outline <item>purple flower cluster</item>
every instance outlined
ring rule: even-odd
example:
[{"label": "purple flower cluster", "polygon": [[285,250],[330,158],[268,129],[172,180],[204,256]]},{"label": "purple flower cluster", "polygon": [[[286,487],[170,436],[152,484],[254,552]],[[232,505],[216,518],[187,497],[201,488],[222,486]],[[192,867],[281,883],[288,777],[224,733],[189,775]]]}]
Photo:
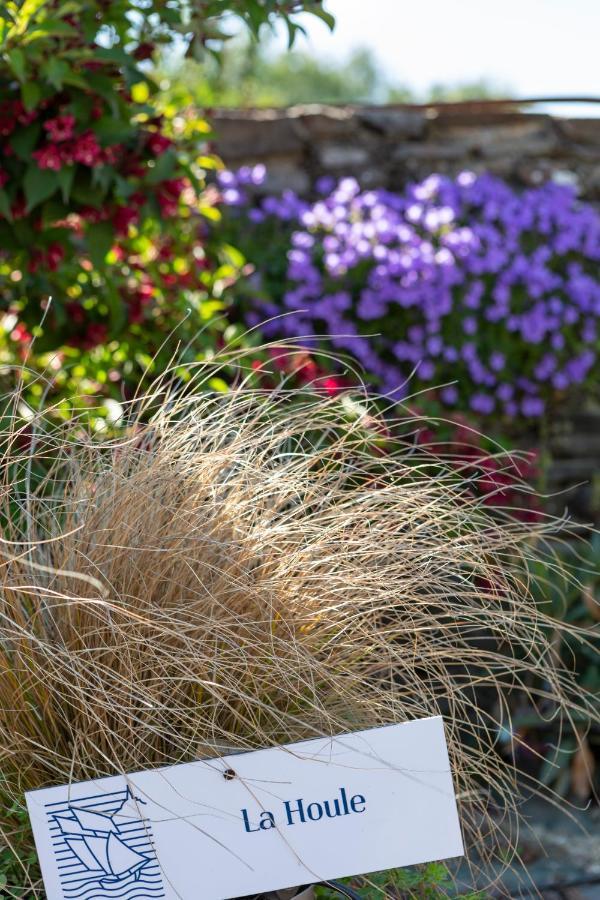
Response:
[{"label": "purple flower cluster", "polygon": [[310,347],[325,338],[335,349],[349,352],[362,364],[371,383],[382,392],[397,398],[419,387],[441,385],[440,399],[450,407],[468,407],[480,414],[538,417],[554,394],[588,381],[597,360],[599,346],[600,284],[596,271],[600,255],[600,217],[594,207],[578,202],[571,188],[550,183],[521,193],[494,176],[463,173],[455,179],[434,175],[398,194],[382,190],[362,190],[352,177],[333,183],[323,178],[317,187],[320,197],[310,204],[289,191],[254,202],[244,188],[261,180],[265,171],[258,168],[220,174],[224,205],[233,207],[228,218],[235,233],[232,239],[257,269],[253,281],[243,287],[246,321],[252,325],[264,322],[261,329],[266,336],[303,336]]}]

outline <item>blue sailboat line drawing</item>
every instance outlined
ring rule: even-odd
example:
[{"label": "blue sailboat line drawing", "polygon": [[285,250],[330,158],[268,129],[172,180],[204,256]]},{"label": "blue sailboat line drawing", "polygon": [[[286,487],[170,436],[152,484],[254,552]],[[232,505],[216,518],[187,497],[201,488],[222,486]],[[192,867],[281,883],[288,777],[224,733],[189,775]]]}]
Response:
[{"label": "blue sailboat line drawing", "polygon": [[[140,894],[134,888],[152,885],[152,896],[164,895],[160,887],[160,877],[149,828],[139,817],[131,818],[131,810],[136,807],[129,802],[135,799],[128,788],[123,792],[106,797],[85,798],[88,802],[74,801],[53,805],[59,807],[48,811],[48,817],[55,833],[55,851],[60,854],[61,874],[65,876],[63,887],[67,896],[90,896],[89,891],[92,885],[105,890],[106,894],[93,893],[93,897],[150,896],[150,892]],[[129,803],[129,813],[122,811]]]}]

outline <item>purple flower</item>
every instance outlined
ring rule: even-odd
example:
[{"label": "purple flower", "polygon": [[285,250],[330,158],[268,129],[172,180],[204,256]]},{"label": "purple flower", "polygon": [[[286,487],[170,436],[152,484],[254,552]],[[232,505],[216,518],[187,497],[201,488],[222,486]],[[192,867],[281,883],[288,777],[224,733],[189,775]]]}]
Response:
[{"label": "purple flower", "polygon": [[493,397],[487,394],[480,392],[475,392],[470,399],[470,407],[474,412],[487,415],[493,412],[495,407],[495,401]]},{"label": "purple flower", "polygon": [[254,200],[251,188],[265,179],[260,168],[243,167],[237,173],[219,172],[217,178],[225,207],[224,216],[234,232],[232,241],[261,275],[260,285],[245,281],[240,292],[247,323],[274,316],[286,309],[297,311],[293,316],[280,316],[264,330],[268,336],[331,335],[330,343],[352,353],[362,364],[375,389],[393,393],[412,375],[411,389],[421,383],[456,381],[460,388],[443,388],[441,401],[455,406],[464,397],[473,411],[486,416],[499,409],[508,415],[539,416],[555,392],[588,382],[597,363],[600,310],[600,216],[597,210],[580,202],[571,188],[551,183],[520,192],[490,174],[462,173],[454,179],[436,174],[397,193],[384,190],[362,190],[355,178],[319,180],[315,202],[306,202],[291,191]]}]

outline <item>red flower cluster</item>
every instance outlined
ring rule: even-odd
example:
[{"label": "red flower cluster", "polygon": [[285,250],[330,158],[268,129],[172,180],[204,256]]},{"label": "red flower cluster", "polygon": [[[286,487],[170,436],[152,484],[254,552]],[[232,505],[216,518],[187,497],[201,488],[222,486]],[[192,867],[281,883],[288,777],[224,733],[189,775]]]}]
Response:
[{"label": "red flower cluster", "polygon": [[32,153],[32,157],[36,160],[40,169],[46,169],[58,171],[62,168],[64,160],[61,150],[58,146],[49,144]]},{"label": "red flower cluster", "polygon": [[71,139],[74,133],[75,117],[71,115],[61,115],[48,120],[44,124],[44,128],[48,133],[50,139],[55,142],[59,142]]},{"label": "red flower cluster", "polygon": [[51,125],[52,135],[57,134],[66,135],[59,138],[54,138],[55,142],[47,144],[31,154],[37,162],[40,169],[48,169],[59,171],[63,166],[74,162],[93,167],[106,161],[106,154],[98,143],[95,134],[89,130],[80,135],[72,142],[72,134],[63,121],[73,119],[69,116],[60,116],[45,123],[45,127]]},{"label": "red flower cluster", "polygon": [[26,111],[24,105],[20,99],[0,101],[0,136],[7,137],[13,132],[18,124],[23,125],[28,125],[35,119],[37,115],[35,111]]},{"label": "red flower cluster", "polygon": [[64,247],[60,244],[55,242],[48,246],[47,250],[34,250],[31,255],[28,265],[29,272],[35,273],[40,268],[56,272],[65,255]]},{"label": "red flower cluster", "polygon": [[144,317],[144,308],[150,304],[155,294],[155,288],[149,280],[144,280],[136,289],[128,294],[126,298],[128,307],[128,321],[133,324],[142,322]]},{"label": "red flower cluster", "polygon": [[306,351],[290,352],[284,349],[273,348],[269,352],[270,362],[266,363],[256,360],[252,363],[252,367],[259,376],[262,384],[268,388],[276,387],[276,382],[269,370],[275,369],[285,375],[292,378],[295,385],[310,385],[314,390],[335,396],[349,387],[348,380],[340,376],[330,374],[320,367],[312,356]]},{"label": "red flower cluster", "polygon": [[98,165],[104,161],[103,152],[93,132],[88,130],[81,135],[76,141],[72,149],[72,157],[73,161],[91,167]]},{"label": "red flower cluster", "polygon": [[150,152],[155,156],[160,156],[173,146],[173,141],[165,136],[157,132],[151,132],[147,140],[147,146]]},{"label": "red flower cluster", "polygon": [[139,210],[131,206],[118,206],[115,211],[112,218],[116,236],[126,236],[129,231],[129,227],[137,222],[139,215]]}]

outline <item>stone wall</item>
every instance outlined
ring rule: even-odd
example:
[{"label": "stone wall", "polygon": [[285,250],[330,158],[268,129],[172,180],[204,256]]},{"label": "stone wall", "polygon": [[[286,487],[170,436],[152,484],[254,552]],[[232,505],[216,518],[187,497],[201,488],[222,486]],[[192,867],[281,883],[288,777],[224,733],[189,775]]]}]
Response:
[{"label": "stone wall", "polygon": [[569,119],[523,111],[491,103],[471,103],[429,107],[407,106],[363,107],[306,106],[275,110],[217,110],[212,114],[215,130],[215,149],[231,167],[263,161],[269,168],[269,189],[291,188],[305,194],[319,175],[355,175],[365,187],[396,187],[435,171],[453,174],[465,169],[488,170],[518,183],[534,185],[550,177],[566,181],[576,180],[583,196],[600,201],[600,119]]},{"label": "stone wall", "polygon": [[[293,189],[302,194],[308,193],[317,176],[356,176],[364,186],[398,189],[407,181],[426,176],[434,171],[454,174],[464,169],[491,171],[520,185],[536,185],[549,178],[576,184],[583,198],[600,203],[600,119],[569,119],[524,112],[491,104],[459,104],[440,108],[405,107],[300,107],[284,110],[217,110],[212,117],[216,131],[214,147],[229,167],[263,162],[269,171],[265,190]],[[533,445],[541,446],[549,463],[546,472],[549,508],[559,514],[567,510],[576,520],[600,523],[600,409],[582,409],[575,396],[571,411],[550,423],[546,434],[531,435]]]}]

